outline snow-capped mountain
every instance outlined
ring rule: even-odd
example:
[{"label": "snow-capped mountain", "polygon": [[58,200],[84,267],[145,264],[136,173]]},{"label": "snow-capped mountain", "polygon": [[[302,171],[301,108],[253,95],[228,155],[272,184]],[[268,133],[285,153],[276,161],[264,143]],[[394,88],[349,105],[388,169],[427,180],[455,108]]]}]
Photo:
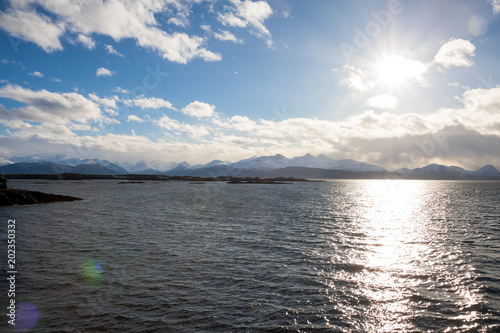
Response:
[{"label": "snow-capped mountain", "polygon": [[157,160],[155,160],[148,163],[152,168],[160,171],[161,172],[169,171],[170,170],[175,168],[179,166],[179,163],[173,162],[164,162]]},{"label": "snow-capped mountain", "polygon": [[288,166],[289,159],[284,156],[279,154],[272,156],[266,156],[256,157],[256,156],[246,159],[230,164],[231,168],[257,170],[255,169],[265,170],[269,170],[281,168]]},{"label": "snow-capped mountain", "polygon": [[473,171],[466,170],[460,167],[456,166],[448,166],[436,164],[431,164],[424,167],[412,169],[403,168],[395,171],[395,172],[403,175],[412,176],[432,177],[445,178],[465,178],[469,177],[492,178],[500,177],[500,172],[496,168],[491,165],[487,165],[477,170]]},{"label": "snow-capped mountain", "polygon": [[37,162],[24,162],[7,165],[0,167],[2,173],[9,174],[49,174],[68,173],[72,171],[71,167],[53,163],[46,161],[41,161]]},{"label": "snow-capped mountain", "polygon": [[118,174],[122,174],[127,173],[127,170],[118,165],[114,163],[112,163],[106,160],[95,159],[91,159],[91,160],[90,161],[89,159],[81,161],[84,162],[76,165],[89,164],[93,164],[95,163],[101,166],[116,172]]},{"label": "snow-capped mountain", "polygon": [[49,161],[41,161],[39,162],[28,162],[16,163],[0,167],[0,172],[7,174],[55,174],[70,173],[83,174],[106,175],[114,175],[119,173],[115,171],[103,166],[96,162],[89,162],[74,166],[57,164]]},{"label": "snow-capped mountain", "polygon": [[220,166],[224,166],[232,164],[228,161],[216,160],[214,160],[206,164],[198,164],[191,167],[191,169],[195,170],[196,169],[211,167]]},{"label": "snow-capped mountain", "polygon": [[294,166],[305,167],[315,168],[330,169],[335,167],[339,162],[330,158],[325,155],[321,154],[316,157],[308,153],[308,154],[290,159],[290,166]]},{"label": "snow-capped mountain", "polygon": [[192,170],[192,168],[189,163],[188,163],[184,161],[180,163],[178,163],[176,167],[170,170],[169,170],[165,172],[171,174],[176,175],[182,175],[186,173],[191,170]]},{"label": "snow-capped mountain", "polygon": [[127,173],[138,174],[155,174],[159,172],[161,172],[157,169],[156,169],[151,165],[145,161],[141,160],[135,164],[123,165],[123,167],[129,172]]},{"label": "snow-capped mountain", "polygon": [[448,166],[436,164],[431,164],[424,167],[412,169],[407,171],[406,174],[416,176],[432,176],[447,177],[462,176],[467,175],[467,171],[462,168],[458,167]]},{"label": "snow-capped mountain", "polygon": [[41,162],[45,161],[62,165],[66,165],[75,166],[81,164],[86,161],[79,158],[69,158],[65,155],[45,156],[37,154],[30,155],[21,157],[15,156],[10,159],[13,163],[32,163]]},{"label": "snow-capped mountain", "polygon": [[35,155],[30,155],[22,157],[14,156],[10,158],[10,162],[11,161],[14,163],[32,163],[44,161],[50,161],[50,158],[44,158],[41,156],[37,154],[33,154]]},{"label": "snow-capped mountain", "polygon": [[315,168],[346,171],[362,172],[375,171],[386,171],[385,169],[378,166],[371,165],[364,162],[359,162],[351,159],[339,160],[335,160],[323,155],[314,156],[310,154],[289,159],[279,153],[278,155],[270,156],[254,157],[230,164],[231,167],[240,169],[261,170],[271,170],[289,167],[300,167]]},{"label": "snow-capped mountain", "polygon": [[387,171],[387,170],[381,167],[369,164],[365,162],[360,162],[350,159],[346,159],[342,160],[336,161],[337,163],[330,169],[335,170],[347,171],[360,172],[373,172],[371,171],[382,172]]},{"label": "snow-capped mountain", "polygon": [[500,178],[500,173],[494,166],[490,165],[485,165],[485,166],[473,172],[476,176],[492,177],[496,177]]},{"label": "snow-capped mountain", "polygon": [[17,174],[21,173],[32,174],[37,174],[75,173],[98,174],[126,174],[127,170],[116,164],[110,162],[106,160],[93,159],[68,158],[63,155],[52,156],[54,157],[36,155],[20,157],[12,157],[11,160],[14,163],[9,163],[2,168],[5,173],[10,173]]},{"label": "snow-capped mountain", "polygon": [[135,174],[156,174],[165,173],[169,171],[178,168],[190,169],[190,165],[185,162],[181,163],[171,162],[164,162],[157,160],[151,161],[149,162],[142,160],[134,164],[125,162],[119,165],[126,169],[128,173]]},{"label": "snow-capped mountain", "polygon": [[94,159],[90,159],[70,158],[64,155],[48,156],[44,156],[37,154],[21,157],[14,156],[10,159],[14,163],[28,163],[45,162],[49,162],[61,165],[68,166],[77,166],[83,164],[91,164],[96,163],[102,166],[119,172],[120,173],[127,171],[115,163],[112,163],[106,160]]},{"label": "snow-capped mountain", "polygon": [[[8,174],[26,173],[31,174],[57,173],[112,174],[161,174],[181,176],[208,176],[212,177],[223,176],[254,176],[265,177],[271,175],[278,177],[283,174],[304,175],[318,175],[316,177],[359,177],[357,173],[371,173],[371,177],[376,177],[388,172],[384,168],[374,165],[349,159],[335,160],[325,155],[314,156],[310,154],[289,158],[279,154],[272,156],[255,156],[232,163],[227,161],[215,160],[205,164],[199,164],[192,166],[186,162],[164,162],[157,160],[149,162],[143,160],[134,164],[128,163],[112,163],[106,160],[70,158],[62,155],[51,157],[36,155],[21,157],[13,157],[9,160],[0,157],[0,170]],[[403,168],[393,172],[405,178],[456,179],[500,178],[500,172],[490,164],[474,171],[469,171],[457,166],[449,166],[433,164],[424,167],[412,169]]]},{"label": "snow-capped mountain", "polygon": [[13,164],[15,163],[11,161],[0,157],[0,166],[8,165]]}]

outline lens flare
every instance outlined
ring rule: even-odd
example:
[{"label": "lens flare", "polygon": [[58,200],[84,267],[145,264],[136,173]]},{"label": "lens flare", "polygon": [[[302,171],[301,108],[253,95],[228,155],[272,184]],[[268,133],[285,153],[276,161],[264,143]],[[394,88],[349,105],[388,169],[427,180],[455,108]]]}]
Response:
[{"label": "lens flare", "polygon": [[480,16],[474,16],[469,19],[468,23],[468,27],[469,33],[475,36],[481,36],[485,34],[487,32],[488,26],[487,20]]},{"label": "lens flare", "polygon": [[82,261],[81,265],[81,269],[83,277],[88,283],[93,284],[101,284],[104,279],[104,272],[102,267],[100,263],[96,260],[91,258],[87,258]]},{"label": "lens flare", "polygon": [[40,318],[40,312],[38,308],[35,303],[31,302],[20,302],[17,308],[17,315],[16,330],[23,332],[31,331],[38,323]]}]

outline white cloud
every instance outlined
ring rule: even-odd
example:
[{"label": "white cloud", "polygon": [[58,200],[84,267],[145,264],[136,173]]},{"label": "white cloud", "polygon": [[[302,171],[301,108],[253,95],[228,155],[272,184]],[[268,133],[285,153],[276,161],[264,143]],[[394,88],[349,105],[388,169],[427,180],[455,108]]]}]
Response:
[{"label": "white cloud", "polygon": [[[214,61],[221,60],[221,56],[206,49],[204,44],[206,39],[196,36],[190,36],[185,33],[175,32],[170,34],[160,29],[160,24],[156,21],[155,14],[166,12],[170,15],[174,14],[178,24],[189,15],[189,5],[174,0],[170,1],[84,1],[76,2],[69,0],[48,0],[41,2],[37,0],[25,0],[20,2],[14,1],[10,2],[13,8],[4,13],[0,13],[0,27],[7,31],[12,35],[32,42],[38,45],[48,52],[63,49],[60,39],[67,32],[88,36],[93,34],[108,36],[117,41],[126,38],[131,38],[137,41],[138,45],[158,52],[163,58],[173,62],[186,63],[195,58],[200,58],[206,61]],[[34,6],[40,6],[46,11],[57,17],[57,22],[33,10]]]},{"label": "white cloud", "polygon": [[38,71],[33,71],[35,72],[29,73],[29,75],[34,76],[41,78],[42,78],[44,77],[44,73],[43,75],[42,73]]},{"label": "white cloud", "polygon": [[90,92],[89,96],[93,101],[97,103],[106,107],[115,109],[118,107],[117,106],[116,102],[119,100],[117,96],[113,96],[112,98],[101,98],[95,94],[91,93]]},{"label": "white cloud", "polygon": [[383,95],[378,95],[368,99],[366,104],[371,107],[381,109],[394,109],[398,107],[399,101],[395,96],[386,94],[381,94]]},{"label": "white cloud", "polygon": [[454,39],[441,46],[438,52],[434,58],[434,63],[439,66],[443,67],[445,69],[452,67],[471,67],[474,63],[471,57],[474,57],[475,46],[469,41],[461,39]]},{"label": "white cloud", "polygon": [[341,79],[340,84],[359,91],[361,92],[365,92],[370,90],[374,87],[374,83],[369,79],[368,74],[364,71],[360,69],[350,65],[345,65],[343,68],[343,72],[347,75]]},{"label": "white cloud", "polygon": [[96,72],[96,76],[111,76],[116,72],[112,71],[111,71],[103,67],[99,67]]},{"label": "white cloud", "polygon": [[41,47],[47,52],[52,52],[58,50],[62,50],[63,48],[60,42],[60,37],[65,33],[65,24],[60,22],[56,23],[46,16],[32,11],[27,8],[25,10],[11,9],[5,12],[0,12],[0,27],[14,36],[34,43]]},{"label": "white cloud", "polygon": [[226,26],[237,27],[243,28],[244,27],[249,27],[251,33],[266,40],[268,47],[272,47],[273,43],[270,31],[265,27],[264,22],[273,12],[272,9],[266,1],[255,1],[255,2],[248,0],[232,0],[233,6],[228,12],[219,15],[219,19],[222,24]]},{"label": "white cloud", "polygon": [[18,139],[21,143],[30,140],[36,141],[43,142],[47,145],[47,143],[52,144],[65,144],[75,142],[78,138],[76,134],[68,127],[73,125],[71,124],[67,125],[55,123],[46,122],[38,125],[34,125],[29,127],[24,128],[12,134],[11,138],[15,140]]},{"label": "white cloud", "polygon": [[153,109],[166,108],[171,109],[173,108],[172,104],[168,101],[164,100],[160,98],[150,97],[152,98],[147,98],[137,99],[126,101],[130,104],[132,103],[136,106],[138,106],[143,109]]},{"label": "white cloud", "polygon": [[208,32],[212,31],[211,30],[211,26],[209,25],[200,25],[200,28],[205,31]]},{"label": "white cloud", "polygon": [[104,46],[109,54],[111,54],[116,55],[120,57],[124,57],[124,55],[114,49],[112,45],[104,45]]},{"label": "white cloud", "polygon": [[248,132],[255,128],[256,124],[256,123],[245,116],[234,116],[229,119],[229,120],[231,124],[230,127],[236,130],[240,131],[244,131]]},{"label": "white cloud", "polygon": [[127,118],[127,122],[132,122],[130,121],[139,122],[143,122],[145,121],[137,116],[133,115],[129,115]]},{"label": "white cloud", "polygon": [[[29,124],[29,123],[22,120],[16,119],[9,120],[0,118],[0,123],[6,127],[13,129],[28,129],[33,127],[33,125]],[[2,107],[0,104],[0,109],[1,111]]]},{"label": "white cloud", "polygon": [[180,133],[185,133],[194,138],[200,138],[209,135],[210,133],[206,127],[197,125],[192,125],[185,123],[180,122],[174,119],[172,119],[167,116],[163,116],[162,118],[153,122],[157,125],[169,131]]},{"label": "white cloud", "polygon": [[7,118],[34,121],[64,123],[71,121],[85,122],[92,119],[97,121],[101,116],[101,112],[98,106],[93,102],[81,95],[76,93],[56,93],[45,90],[34,91],[17,86],[12,85],[8,85],[0,89],[0,97],[8,98],[19,102],[25,104],[25,106],[8,110],[4,108],[0,111],[0,115]]},{"label": "white cloud", "polygon": [[69,124],[68,126],[71,130],[76,131],[95,131],[99,130],[95,128],[88,124],[76,124],[72,123],[74,124]]},{"label": "white cloud", "polygon": [[492,5],[493,11],[496,14],[500,13],[500,0],[488,0],[488,2]]},{"label": "white cloud", "polygon": [[62,80],[58,78],[50,78],[50,81],[57,82],[62,82]]},{"label": "white cloud", "polygon": [[242,44],[243,42],[243,40],[239,39],[231,33],[229,31],[223,30],[218,30],[221,32],[217,33],[214,33],[214,37],[219,40],[224,41],[230,41],[234,43],[237,43]]},{"label": "white cloud", "polygon": [[168,19],[167,23],[176,25],[184,28],[189,25],[189,17],[191,13],[191,5],[189,2],[173,1],[167,1],[168,8],[168,12],[173,16]]},{"label": "white cloud", "polygon": [[[496,87],[491,89],[475,89],[469,90],[464,92],[463,96],[460,100],[464,105],[467,110],[472,111],[468,113],[471,117],[479,116],[483,117],[482,121],[486,115],[493,115],[498,123],[500,120],[500,85]],[[481,121],[478,118],[477,121]]]},{"label": "white cloud", "polygon": [[111,108],[105,108],[104,111],[110,115],[113,116],[118,116],[119,114],[119,112]]},{"label": "white cloud", "polygon": [[89,37],[83,34],[79,34],[78,37],[78,41],[83,45],[89,49],[94,49],[96,44],[95,43],[92,38]]},{"label": "white cloud", "polygon": [[197,118],[207,117],[211,117],[213,114],[215,110],[215,106],[207,103],[196,101],[195,101],[180,110],[183,112],[183,113],[193,117],[199,117]]},{"label": "white cloud", "polygon": [[100,127],[105,129],[106,125],[121,124],[121,123],[118,119],[114,118],[108,117],[103,116],[99,121],[100,123]]},{"label": "white cloud", "polygon": [[130,94],[130,91],[127,89],[122,88],[118,86],[116,87],[111,91],[118,93],[122,93],[120,94],[126,95]]},{"label": "white cloud", "polygon": [[173,18],[169,18],[167,22],[170,24],[173,24],[181,27],[185,27],[187,26],[189,21],[186,19],[185,19],[178,17],[171,17]]}]

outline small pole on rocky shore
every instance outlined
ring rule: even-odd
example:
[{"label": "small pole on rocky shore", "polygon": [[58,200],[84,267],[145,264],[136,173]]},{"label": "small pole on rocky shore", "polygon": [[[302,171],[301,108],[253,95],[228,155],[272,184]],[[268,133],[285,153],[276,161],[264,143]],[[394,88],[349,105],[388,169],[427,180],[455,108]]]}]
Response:
[{"label": "small pole on rocky shore", "polygon": [[2,173],[2,178],[0,180],[0,189],[8,189],[8,182],[4,175],[4,170]]}]

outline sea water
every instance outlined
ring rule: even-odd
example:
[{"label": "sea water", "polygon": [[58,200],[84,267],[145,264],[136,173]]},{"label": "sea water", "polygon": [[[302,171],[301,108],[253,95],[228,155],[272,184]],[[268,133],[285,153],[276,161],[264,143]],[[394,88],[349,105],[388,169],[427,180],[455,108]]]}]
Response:
[{"label": "sea water", "polygon": [[[9,184],[14,187],[85,198],[81,201],[0,208],[2,270],[0,331],[71,332],[445,332],[500,332],[500,182],[384,180],[346,180],[284,184],[227,184],[223,182],[196,184],[180,181],[166,181],[122,184],[117,180],[64,181],[12,180]],[[7,219],[16,220],[16,281],[17,327],[8,324],[6,267]]]}]

